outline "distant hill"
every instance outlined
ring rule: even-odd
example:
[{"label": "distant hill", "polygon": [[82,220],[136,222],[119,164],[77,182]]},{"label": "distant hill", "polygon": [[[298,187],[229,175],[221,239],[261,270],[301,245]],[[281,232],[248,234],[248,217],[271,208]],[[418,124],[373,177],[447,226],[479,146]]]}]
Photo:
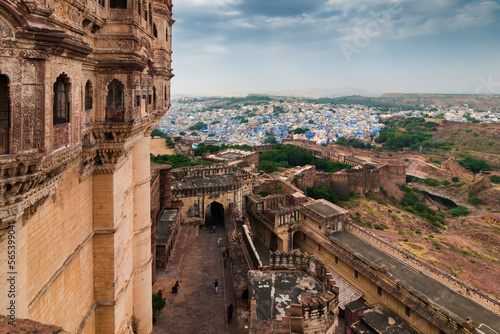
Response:
[{"label": "distant hill", "polygon": [[466,104],[477,111],[500,110],[500,95],[484,95],[462,94],[416,94],[394,93],[386,93],[379,97],[371,97],[358,95],[317,98],[308,98],[276,96],[261,94],[250,94],[245,97],[215,97],[195,98],[187,99],[193,101],[201,101],[214,103],[215,106],[220,107],[224,106],[227,108],[240,104],[260,104],[275,100],[288,101],[295,101],[299,100],[316,103],[355,105],[365,105],[369,107],[379,108],[381,111],[398,110],[424,110],[425,108],[433,105],[437,107],[460,106]]},{"label": "distant hill", "polygon": [[376,99],[387,103],[415,105],[433,105],[446,107],[447,106],[455,106],[467,104],[474,109],[487,111],[490,110],[500,109],[500,95],[484,95],[462,94],[411,94],[391,93],[387,93]]},{"label": "distant hill", "polygon": [[310,102],[355,105],[365,105],[369,107],[373,107],[378,108],[383,111],[387,111],[391,109],[408,110],[422,110],[426,107],[433,105],[439,107],[467,105],[479,111],[480,110],[486,111],[491,110],[500,110],[500,95],[481,95],[441,94],[415,94],[393,93],[386,93],[379,97],[368,97],[356,95],[351,96],[313,99],[305,99]]}]

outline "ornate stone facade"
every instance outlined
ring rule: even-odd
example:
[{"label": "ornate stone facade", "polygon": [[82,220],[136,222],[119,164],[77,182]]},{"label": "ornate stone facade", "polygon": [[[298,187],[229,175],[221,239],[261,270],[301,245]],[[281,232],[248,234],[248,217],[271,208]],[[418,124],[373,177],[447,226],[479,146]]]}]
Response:
[{"label": "ornate stone facade", "polygon": [[[149,140],[149,135],[170,106],[171,52],[172,0],[2,0],[0,6],[0,307],[2,315],[10,305],[15,304],[15,311],[6,315],[58,326],[71,333],[148,333],[152,332],[151,275],[152,261],[151,242]],[[13,285],[5,283],[12,274],[15,278]]]}]

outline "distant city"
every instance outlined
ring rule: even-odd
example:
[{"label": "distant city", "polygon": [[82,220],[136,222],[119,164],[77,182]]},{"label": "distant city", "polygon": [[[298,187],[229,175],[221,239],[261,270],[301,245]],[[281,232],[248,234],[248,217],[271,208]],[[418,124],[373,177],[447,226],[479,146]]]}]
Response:
[{"label": "distant city", "polygon": [[343,105],[313,102],[297,99],[268,98],[264,101],[256,99],[249,100],[242,98],[240,102],[227,103],[227,98],[213,99],[197,99],[183,98],[174,100],[169,111],[162,119],[158,127],[159,130],[173,136],[181,136],[194,139],[215,145],[219,144],[242,145],[240,144],[256,145],[265,143],[266,139],[273,136],[279,144],[284,138],[307,139],[318,144],[329,144],[341,137],[354,138],[365,141],[377,136],[385,125],[380,123],[388,117],[399,116],[435,118],[458,122],[477,122],[495,123],[500,121],[500,111],[476,111],[467,104],[452,106],[421,105],[419,109],[383,111],[376,107],[369,107],[365,105]]}]

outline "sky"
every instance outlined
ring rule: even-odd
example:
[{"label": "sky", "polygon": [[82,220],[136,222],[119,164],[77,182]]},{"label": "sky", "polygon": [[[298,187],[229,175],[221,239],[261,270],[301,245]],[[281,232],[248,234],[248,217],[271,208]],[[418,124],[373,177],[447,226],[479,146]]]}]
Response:
[{"label": "sky", "polygon": [[295,95],[316,97],[353,95],[378,96],[386,92],[427,93],[459,93],[500,94],[500,0],[292,0],[174,0],[173,16],[176,21],[173,27],[173,67],[175,76],[172,80],[172,96],[243,96],[249,94]]}]

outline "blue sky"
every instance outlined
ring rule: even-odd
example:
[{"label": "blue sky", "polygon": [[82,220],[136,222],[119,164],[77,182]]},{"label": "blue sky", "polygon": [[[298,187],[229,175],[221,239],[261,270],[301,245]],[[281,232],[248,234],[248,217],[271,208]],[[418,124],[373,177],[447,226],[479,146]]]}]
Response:
[{"label": "blue sky", "polygon": [[386,92],[459,93],[500,93],[500,0],[463,1],[459,0],[238,0],[174,0],[173,59],[174,77],[172,83],[172,95],[245,95],[249,93],[284,95],[332,96],[339,95],[379,95]]}]

